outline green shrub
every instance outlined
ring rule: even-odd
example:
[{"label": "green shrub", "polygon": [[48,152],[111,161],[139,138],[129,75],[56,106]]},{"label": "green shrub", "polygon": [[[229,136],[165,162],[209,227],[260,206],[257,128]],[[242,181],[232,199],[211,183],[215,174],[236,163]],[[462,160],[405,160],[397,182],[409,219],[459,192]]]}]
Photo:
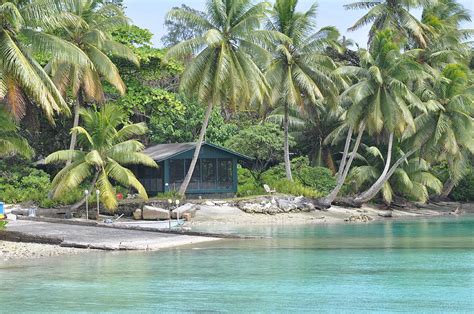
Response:
[{"label": "green shrub", "polygon": [[238,166],[238,183],[239,181],[238,187],[237,196],[241,197],[245,196],[260,195],[265,194],[265,192],[262,185],[258,183],[252,174],[250,170]]},{"label": "green shrub", "polygon": [[0,221],[0,230],[4,229],[7,224],[7,221]]},{"label": "green shrub", "polygon": [[474,169],[471,169],[459,183],[453,190],[450,195],[450,198],[456,201],[474,201]]},{"label": "green shrub", "polygon": [[310,187],[305,186],[298,181],[292,182],[285,179],[282,179],[271,183],[272,187],[278,192],[284,194],[288,194],[297,196],[301,195],[310,198],[318,198],[323,196],[324,194]]},{"label": "green shrub", "polygon": [[67,205],[77,202],[82,196],[84,192],[80,189],[76,189],[69,192],[59,199],[53,200],[49,198],[49,194],[51,187],[50,177],[48,173],[22,164],[9,165],[2,162],[0,165],[0,199],[7,203],[13,203],[32,202],[42,207],[52,207],[60,205]]},{"label": "green shrub", "polygon": [[329,194],[334,187],[335,187],[336,183],[335,179],[330,169],[322,167],[307,167],[302,169],[299,173],[296,173],[297,179],[304,185],[310,187],[320,192],[325,195]]},{"label": "green shrub", "polygon": [[[329,169],[322,167],[312,167],[309,165],[309,161],[307,157],[298,157],[291,161],[292,172],[294,181],[292,189],[297,190],[294,192],[297,194],[304,195],[309,197],[313,194],[319,197],[326,195],[334,188],[336,183],[334,177]],[[284,190],[279,190],[275,185],[284,186],[284,182],[289,183],[286,180],[286,174],[284,164],[280,164],[264,172],[261,176],[262,184],[266,183],[279,192],[293,194],[289,192],[289,189]],[[296,193],[299,189],[301,193]],[[308,192],[310,191],[315,192],[315,193]]]}]

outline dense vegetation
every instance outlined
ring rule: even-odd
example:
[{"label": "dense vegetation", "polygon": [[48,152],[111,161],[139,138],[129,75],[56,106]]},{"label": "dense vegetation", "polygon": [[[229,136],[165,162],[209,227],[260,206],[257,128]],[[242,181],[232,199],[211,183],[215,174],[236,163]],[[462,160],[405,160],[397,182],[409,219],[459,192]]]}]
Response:
[{"label": "dense vegetation", "polygon": [[[440,197],[463,201],[474,200],[474,103],[472,30],[462,28],[463,23],[472,20],[469,12],[454,0],[410,1],[401,0],[356,2],[343,7],[364,11],[349,31],[370,24],[366,49],[361,49],[332,26],[317,27],[317,3],[304,12],[298,12],[298,0],[254,1],[249,0],[209,1],[203,12],[185,5],[169,11],[166,18],[167,33],[163,38],[165,49],[153,48],[150,31],[130,24],[120,1],[94,0],[67,1],[63,0],[0,1],[0,199],[7,202],[34,202],[41,206],[58,206],[81,201],[84,189],[101,190],[101,200],[110,210],[117,206],[116,191],[128,190],[145,198],[149,197],[128,167],[135,164],[155,165],[141,151],[147,144],[198,141],[195,157],[179,193],[184,196],[203,140],[230,148],[254,158],[254,165],[239,169],[239,196],[262,194],[264,183],[281,192],[315,198],[323,206],[330,206],[338,196],[348,196],[355,204],[378,200],[388,204],[399,199],[424,202]],[[411,13],[414,7],[423,10],[420,20]]]}]

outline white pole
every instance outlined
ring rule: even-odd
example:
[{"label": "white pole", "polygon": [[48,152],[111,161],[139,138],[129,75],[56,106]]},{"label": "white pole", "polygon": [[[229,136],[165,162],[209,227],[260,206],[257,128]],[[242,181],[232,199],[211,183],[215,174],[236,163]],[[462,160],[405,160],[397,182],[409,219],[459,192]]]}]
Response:
[{"label": "white pole", "polygon": [[86,220],[88,220],[88,198],[89,192],[90,191],[86,190],[83,192],[85,193],[86,201]]},{"label": "white pole", "polygon": [[100,192],[97,188],[96,190],[96,194],[97,204],[97,216],[96,220],[99,220],[100,211],[100,207],[99,198]]},{"label": "white pole", "polygon": [[[177,219],[178,227],[179,225],[179,211],[176,211]],[[176,202],[176,206],[178,209],[180,201],[177,199]]]}]

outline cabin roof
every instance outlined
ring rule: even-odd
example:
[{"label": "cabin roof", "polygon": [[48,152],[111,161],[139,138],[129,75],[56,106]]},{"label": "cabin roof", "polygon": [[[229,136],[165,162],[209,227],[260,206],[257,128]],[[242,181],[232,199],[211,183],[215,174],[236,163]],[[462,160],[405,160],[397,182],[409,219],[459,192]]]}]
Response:
[{"label": "cabin roof", "polygon": [[[143,152],[154,160],[160,162],[173,157],[179,154],[189,151],[194,150],[196,146],[196,142],[191,142],[187,143],[180,143],[164,144],[160,144],[148,147]],[[211,143],[203,142],[202,146],[208,146],[225,152],[235,156],[238,159],[251,162],[252,158],[238,153],[234,151],[228,149]]]}]

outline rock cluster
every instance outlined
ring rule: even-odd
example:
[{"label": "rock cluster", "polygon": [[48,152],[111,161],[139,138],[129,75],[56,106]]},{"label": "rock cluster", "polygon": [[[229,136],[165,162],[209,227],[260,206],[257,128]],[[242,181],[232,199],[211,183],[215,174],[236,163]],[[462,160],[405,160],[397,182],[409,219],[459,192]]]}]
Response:
[{"label": "rock cluster", "polygon": [[[138,208],[133,212],[133,216],[135,220],[166,220],[170,219],[170,214],[168,209],[164,209],[159,207],[148,205],[144,205],[142,209]],[[177,217],[190,219],[196,215],[196,210],[200,209],[197,205],[189,203],[188,203],[176,208],[171,211],[171,218],[176,219]]]},{"label": "rock cluster", "polygon": [[284,197],[276,197],[264,197],[259,199],[255,199],[248,201],[245,200],[241,201],[236,204],[238,208],[247,213],[251,213],[264,214],[274,215],[279,213],[302,212],[308,212],[316,209],[312,202],[308,199],[301,196],[297,197],[286,196]]},{"label": "rock cluster", "polygon": [[374,220],[371,217],[363,214],[359,215],[354,216],[354,215],[344,219],[344,221],[349,222],[368,222]]}]

